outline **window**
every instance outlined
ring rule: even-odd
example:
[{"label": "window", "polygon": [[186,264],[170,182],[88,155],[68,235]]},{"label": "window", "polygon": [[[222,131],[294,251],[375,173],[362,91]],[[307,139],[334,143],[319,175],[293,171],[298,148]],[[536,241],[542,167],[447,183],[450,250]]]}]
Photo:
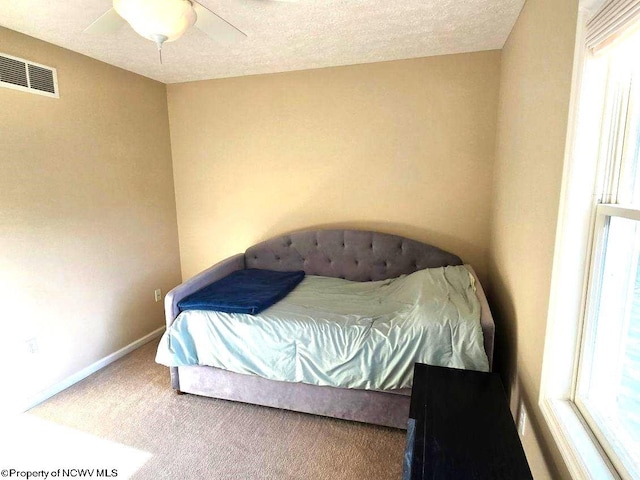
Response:
[{"label": "window", "polygon": [[[583,37],[596,54],[586,53],[580,69],[580,94],[573,99],[577,107],[571,156],[565,171],[548,326],[540,404],[546,419],[574,478],[640,478],[640,52],[640,0],[609,0],[592,21]],[[624,15],[623,21],[616,18],[616,14]],[[585,51],[584,43],[577,46]]]},{"label": "window", "polygon": [[582,351],[575,401],[601,441],[632,478],[640,478],[640,459],[637,454],[640,450],[640,273],[638,258],[640,243],[640,216],[636,210],[629,211],[609,206],[599,209],[598,222],[602,235],[596,256],[600,257],[590,283],[598,293],[593,295]]},{"label": "window", "polygon": [[640,354],[640,54],[640,30],[605,52],[607,58],[600,68],[607,68],[606,92],[601,125],[600,144],[601,183],[600,193],[596,195],[595,217],[583,335],[578,362],[578,370],[574,401],[590,427],[620,473],[631,478],[640,478]]}]

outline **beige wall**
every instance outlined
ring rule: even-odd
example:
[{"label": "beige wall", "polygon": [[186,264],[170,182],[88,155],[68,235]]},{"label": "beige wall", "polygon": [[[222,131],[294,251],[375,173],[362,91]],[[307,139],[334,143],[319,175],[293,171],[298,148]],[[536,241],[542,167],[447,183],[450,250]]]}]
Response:
[{"label": "beige wall", "polygon": [[[180,281],[179,261],[165,85],[0,27],[0,51],[57,68],[61,99],[53,99],[0,87],[0,300],[3,330],[14,350],[3,348],[3,354],[11,357],[10,369],[5,367],[4,386],[11,389],[12,397],[2,399],[20,407],[26,400],[163,325],[162,302],[154,303],[154,288],[166,291]],[[26,355],[25,339],[37,336],[40,354]]]},{"label": "beige wall", "polygon": [[513,404],[517,405],[520,398],[526,403],[530,417],[530,427],[523,441],[537,479],[550,476],[541,457],[543,453],[551,460],[551,473],[560,478],[569,478],[537,406],[540,387],[543,350],[553,255],[567,127],[577,15],[578,0],[528,0],[503,50],[492,218],[489,274],[490,278],[490,295],[499,334],[496,346],[496,366],[513,385]]},{"label": "beige wall", "polygon": [[206,267],[257,242],[288,231],[321,226],[345,226],[386,231],[426,241],[459,254],[484,276],[489,238],[492,168],[495,146],[495,128],[499,83],[500,51],[487,52],[170,85],[167,87],[183,278],[189,277]]}]

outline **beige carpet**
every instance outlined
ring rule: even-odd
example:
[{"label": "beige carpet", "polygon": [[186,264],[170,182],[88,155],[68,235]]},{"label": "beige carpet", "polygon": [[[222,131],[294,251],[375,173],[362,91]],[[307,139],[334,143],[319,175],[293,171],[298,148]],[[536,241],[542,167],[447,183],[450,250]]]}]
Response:
[{"label": "beige carpet", "polygon": [[168,369],[153,362],[157,342],[154,341],[29,411],[28,415],[33,416],[148,453],[150,457],[132,478],[141,479],[351,479],[399,479],[401,475],[405,432],[398,430],[189,395],[178,395],[169,387]]}]

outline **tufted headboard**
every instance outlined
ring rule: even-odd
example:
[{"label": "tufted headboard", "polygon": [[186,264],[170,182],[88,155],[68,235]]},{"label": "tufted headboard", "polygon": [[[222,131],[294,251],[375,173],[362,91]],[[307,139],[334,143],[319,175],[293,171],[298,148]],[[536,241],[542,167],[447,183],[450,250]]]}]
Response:
[{"label": "tufted headboard", "polygon": [[245,268],[253,268],[286,271],[303,270],[308,274],[343,278],[356,281],[372,281],[396,277],[423,269],[454,265],[462,265],[462,259],[436,247],[395,235],[367,231],[351,230],[318,230],[294,233],[268,240],[251,247],[245,253]]}]

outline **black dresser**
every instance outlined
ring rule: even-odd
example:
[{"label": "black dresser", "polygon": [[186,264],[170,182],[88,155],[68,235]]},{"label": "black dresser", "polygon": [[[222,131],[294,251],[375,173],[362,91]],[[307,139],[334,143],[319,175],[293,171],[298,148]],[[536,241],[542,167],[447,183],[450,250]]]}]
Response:
[{"label": "black dresser", "polygon": [[442,480],[453,479],[459,480],[468,479],[478,480],[491,479],[520,480],[533,478],[511,415],[502,384],[497,374],[416,364],[415,368],[403,472],[403,480],[434,479]]}]

